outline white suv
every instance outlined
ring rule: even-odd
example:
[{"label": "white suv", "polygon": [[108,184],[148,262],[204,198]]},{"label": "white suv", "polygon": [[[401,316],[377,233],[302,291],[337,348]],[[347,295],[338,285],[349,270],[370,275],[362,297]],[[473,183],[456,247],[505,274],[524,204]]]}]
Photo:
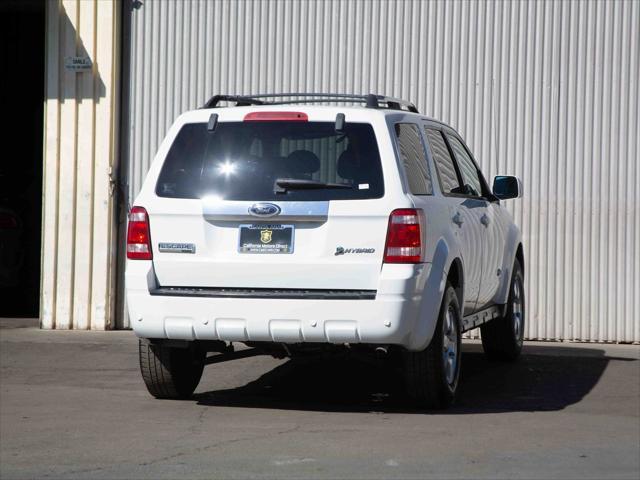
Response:
[{"label": "white suv", "polygon": [[[151,394],[159,398],[189,398],[199,382],[209,352],[221,352],[224,359],[233,357],[233,342],[242,342],[258,352],[287,357],[328,350],[371,352],[403,360],[408,394],[422,406],[442,409],[453,401],[461,369],[461,333],[480,326],[484,351],[493,358],[514,360],[521,351],[525,319],[523,250],[520,232],[500,200],[521,196],[521,183],[513,176],[496,177],[491,191],[462,139],[451,127],[418,113],[407,101],[374,95],[282,94],[246,96],[214,96],[203,108],[183,114],[175,122],[162,143],[129,216],[126,276],[127,305],[134,331],[140,339],[141,373]],[[235,353],[246,357],[246,349]]]}]

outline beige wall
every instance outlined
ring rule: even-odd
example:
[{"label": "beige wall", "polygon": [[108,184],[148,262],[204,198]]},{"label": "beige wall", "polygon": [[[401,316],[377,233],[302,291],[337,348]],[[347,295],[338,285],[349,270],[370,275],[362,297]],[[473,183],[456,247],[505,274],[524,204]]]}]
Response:
[{"label": "beige wall", "polygon": [[[117,156],[120,3],[115,0],[51,0],[47,2],[46,39],[46,79],[44,159],[42,276],[40,317],[42,328],[109,329],[113,324],[113,284],[115,261],[114,197],[110,180]],[[65,57],[88,56],[93,62],[92,69],[78,74],[65,68]]]}]

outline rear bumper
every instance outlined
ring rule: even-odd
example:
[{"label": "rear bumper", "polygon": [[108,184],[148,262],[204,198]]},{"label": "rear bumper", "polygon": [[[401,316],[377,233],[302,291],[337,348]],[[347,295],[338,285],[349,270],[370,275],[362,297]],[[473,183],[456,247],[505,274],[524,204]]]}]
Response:
[{"label": "rear bumper", "polygon": [[326,343],[359,343],[401,345],[408,348],[426,340],[411,338],[417,321],[432,321],[429,314],[425,319],[423,293],[431,271],[431,264],[407,265],[384,265],[375,298],[350,299],[284,298],[242,298],[190,295],[151,295],[158,289],[151,261],[128,261],[126,273],[127,304],[132,326],[137,336],[145,338],[164,338],[186,340],[261,341],[287,343],[315,342]]}]

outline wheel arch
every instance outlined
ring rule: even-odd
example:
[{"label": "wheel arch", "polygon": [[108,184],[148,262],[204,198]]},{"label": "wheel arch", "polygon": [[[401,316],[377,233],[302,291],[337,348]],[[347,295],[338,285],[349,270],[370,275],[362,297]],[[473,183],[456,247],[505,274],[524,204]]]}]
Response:
[{"label": "wheel arch", "polygon": [[523,244],[519,241],[515,250],[515,252],[505,266],[505,273],[506,273],[501,290],[500,298],[502,298],[502,301],[498,303],[507,303],[510,289],[513,275],[515,261],[518,260],[524,278],[525,272],[524,257]]},{"label": "wheel arch", "polygon": [[418,351],[427,347],[431,340],[437,323],[442,301],[448,281],[452,284],[461,307],[461,316],[464,294],[464,271],[462,258],[458,251],[452,249],[446,241],[442,240],[437,245],[428,277],[423,290],[423,295],[416,316],[416,320],[409,344],[407,348],[411,351]]},{"label": "wheel arch", "polygon": [[502,262],[502,267],[501,284],[494,298],[494,303],[499,304],[504,304],[507,302],[513,269],[514,261],[518,259],[524,272],[524,253],[522,239],[520,231],[515,224],[511,224],[507,234]]},{"label": "wheel arch", "polygon": [[519,261],[523,276],[525,275],[525,266],[524,257],[523,246],[521,242],[520,242],[517,247],[516,251],[515,258]]},{"label": "wheel arch", "polygon": [[456,292],[461,311],[463,307],[464,291],[464,273],[461,259],[458,257],[454,258],[449,267],[447,275],[447,282],[451,284]]}]

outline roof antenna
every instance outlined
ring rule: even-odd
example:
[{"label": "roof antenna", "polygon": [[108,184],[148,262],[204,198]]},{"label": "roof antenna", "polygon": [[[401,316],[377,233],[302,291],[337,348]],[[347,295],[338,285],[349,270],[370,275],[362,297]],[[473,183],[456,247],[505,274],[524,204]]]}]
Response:
[{"label": "roof antenna", "polygon": [[338,113],[336,117],[335,124],[335,132],[339,134],[344,134],[345,132],[345,117],[344,113]]},{"label": "roof antenna", "polygon": [[216,113],[212,113],[209,118],[207,126],[207,131],[211,132],[215,131],[218,121],[218,114]]}]

